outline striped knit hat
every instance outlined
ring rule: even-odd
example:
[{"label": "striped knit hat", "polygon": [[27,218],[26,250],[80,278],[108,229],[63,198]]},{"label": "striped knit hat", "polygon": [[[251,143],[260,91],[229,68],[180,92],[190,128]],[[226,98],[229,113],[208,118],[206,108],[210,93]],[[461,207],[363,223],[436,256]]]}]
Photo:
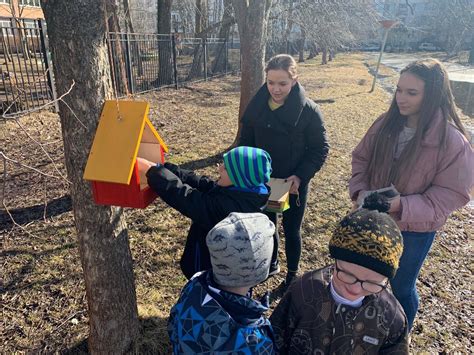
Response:
[{"label": "striped knit hat", "polygon": [[379,273],[389,278],[393,278],[399,266],[399,262],[403,249],[403,241],[401,233],[395,221],[386,213],[390,206],[385,197],[377,193],[373,193],[364,200],[363,208],[357,210],[344,217],[335,230],[329,244],[330,255],[334,258],[362,266]]},{"label": "striped knit hat", "polygon": [[243,146],[234,148],[223,155],[225,168],[233,185],[242,188],[250,188],[266,184],[269,180],[272,172],[270,155],[264,150],[258,148]]}]

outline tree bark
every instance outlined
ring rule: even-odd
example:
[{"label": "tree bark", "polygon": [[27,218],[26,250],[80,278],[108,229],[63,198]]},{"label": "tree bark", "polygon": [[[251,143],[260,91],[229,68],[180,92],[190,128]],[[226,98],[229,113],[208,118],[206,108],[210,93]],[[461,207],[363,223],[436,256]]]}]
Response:
[{"label": "tree bark", "polygon": [[130,85],[125,67],[127,60],[132,60],[128,57],[125,45],[125,40],[122,33],[127,32],[127,23],[125,17],[126,17],[122,2],[118,0],[108,0],[107,5],[107,13],[111,15],[108,18],[108,30],[113,33],[113,40],[109,42],[112,47],[113,55],[111,59],[113,66],[114,74],[113,78],[116,82],[114,87],[117,91],[116,95],[121,96],[128,95],[130,92],[131,85]]},{"label": "tree bark", "polygon": [[301,32],[301,36],[299,46],[299,58],[298,62],[300,62],[300,63],[305,61],[304,56],[305,41],[306,37],[306,33],[304,29],[302,27]]},{"label": "tree bark", "polygon": [[168,85],[173,83],[173,68],[172,59],[171,38],[169,35],[171,34],[171,14],[172,0],[158,0],[158,33],[169,36],[164,36],[158,42],[159,71],[158,81],[159,85]]},{"label": "tree bark", "polygon": [[309,46],[309,54],[307,58],[309,60],[315,58],[318,54],[317,50],[316,45],[315,43],[311,43]]},{"label": "tree bark", "polygon": [[474,38],[472,39],[471,40],[471,44],[469,53],[469,57],[468,60],[469,64],[474,64]]},{"label": "tree bark", "polygon": [[216,49],[216,53],[215,58],[212,65],[212,73],[224,72],[228,59],[226,54],[227,44],[229,38],[230,32],[231,27],[235,22],[232,16],[232,7],[231,0],[224,0],[224,9],[222,17],[221,26],[219,32],[218,38],[225,39]]},{"label": "tree bark", "polygon": [[200,38],[201,43],[195,45],[192,65],[189,73],[187,79],[188,81],[193,79],[199,77],[203,76],[203,66],[208,63],[204,63],[204,58],[205,42],[207,38],[207,32],[204,30],[207,26],[207,11],[208,7],[207,4],[207,0],[196,0],[195,25],[195,34],[196,38]]},{"label": "tree bark", "polygon": [[286,17],[286,26],[284,36],[284,41],[286,48],[286,53],[290,53],[290,43],[289,39],[293,24],[293,8],[294,0],[288,0],[288,13]]},{"label": "tree bark", "polygon": [[105,1],[83,0],[73,2],[57,0],[42,0],[41,3],[47,23],[58,94],[66,92],[74,81],[75,85],[65,100],[72,110],[69,110],[64,103],[59,102],[66,168],[71,185],[70,186],[79,250],[85,281],[90,330],[88,344],[90,353],[123,353],[129,350],[139,331],[139,325],[131,255],[126,222],[121,208],[98,206],[93,201],[90,184],[82,178],[88,155],[99,119],[105,98],[110,96],[111,90],[106,39],[106,13]]},{"label": "tree bark", "polygon": [[327,64],[327,47],[323,47],[322,50],[322,63],[320,64],[324,65]]},{"label": "tree bark", "polygon": [[264,65],[266,38],[266,31],[271,1],[253,0],[249,0],[248,3],[240,0],[233,0],[233,5],[238,27],[240,37],[241,55],[241,93],[239,111],[239,128],[237,138],[240,134],[240,120],[250,100],[258,90],[264,82]]}]

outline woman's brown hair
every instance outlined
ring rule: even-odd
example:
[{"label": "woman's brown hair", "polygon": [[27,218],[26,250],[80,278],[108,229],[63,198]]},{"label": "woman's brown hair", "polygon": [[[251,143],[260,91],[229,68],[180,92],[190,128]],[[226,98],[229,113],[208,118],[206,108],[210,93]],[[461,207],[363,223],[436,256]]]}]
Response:
[{"label": "woman's brown hair", "polygon": [[443,65],[437,60],[429,58],[413,62],[402,70],[400,74],[409,73],[424,81],[424,95],[418,121],[415,135],[403,150],[400,157],[390,165],[386,163],[393,161],[393,151],[397,144],[399,133],[403,130],[406,120],[405,116],[401,115],[397,104],[395,94],[382,125],[377,133],[368,168],[369,183],[371,187],[380,188],[388,186],[392,183],[399,189],[404,189],[409,179],[409,174],[403,173],[411,170],[418,157],[421,141],[433,122],[433,118],[439,109],[446,124],[442,126],[442,131],[440,132],[441,146],[445,148],[447,124],[452,124],[467,137],[466,132],[457,113],[447,73]]},{"label": "woman's brown hair", "polygon": [[289,75],[291,79],[297,79],[297,64],[295,60],[291,55],[285,54],[280,54],[273,57],[269,60],[265,69],[265,73],[268,73],[269,70],[282,70],[286,71]]}]

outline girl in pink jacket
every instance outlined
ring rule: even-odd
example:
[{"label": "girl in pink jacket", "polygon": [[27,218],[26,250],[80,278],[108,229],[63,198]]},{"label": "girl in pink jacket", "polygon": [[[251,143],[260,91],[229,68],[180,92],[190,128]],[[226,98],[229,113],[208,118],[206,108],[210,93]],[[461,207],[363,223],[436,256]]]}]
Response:
[{"label": "girl in pink jacket", "polygon": [[420,269],[431,247],[437,230],[445,223],[448,216],[455,210],[467,204],[470,199],[470,191],[473,185],[474,153],[467,139],[467,134],[457,114],[446,70],[439,61],[432,59],[424,59],[412,63],[402,70],[394,98],[388,111],[376,120],[352,154],[352,176],[349,183],[351,200],[356,201],[365,191],[389,187],[392,183],[401,194],[392,200],[389,211],[402,231],[404,247],[399,270],[396,276],[391,282],[393,292],[405,311],[411,330],[418,308],[419,301],[415,285]]}]

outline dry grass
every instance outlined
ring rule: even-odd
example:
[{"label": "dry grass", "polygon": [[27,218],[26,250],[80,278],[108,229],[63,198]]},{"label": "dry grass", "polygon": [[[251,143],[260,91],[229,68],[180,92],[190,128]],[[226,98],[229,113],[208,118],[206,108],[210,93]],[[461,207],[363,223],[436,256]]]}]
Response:
[{"label": "dry grass", "polygon": [[[44,180],[37,174],[9,165],[7,184],[7,204],[31,235],[8,223],[5,214],[1,215],[3,288],[2,297],[3,310],[2,353],[52,351],[80,352],[83,347],[81,343],[87,337],[88,321],[84,289],[69,200],[60,198],[68,193],[64,182],[48,179],[46,187],[48,204],[52,207],[43,220]],[[331,145],[330,156],[323,169],[313,181],[303,231],[304,242],[301,269],[305,271],[323,266],[328,262],[327,243],[334,225],[349,209],[347,184],[350,173],[350,152],[374,119],[387,108],[390,97],[380,88],[370,95],[371,78],[361,55],[341,55],[324,67],[313,61],[301,65],[301,81],[310,97],[317,100],[334,99],[334,103],[321,104]],[[420,277],[421,308],[412,335],[412,352],[472,352],[472,306],[471,299],[472,269],[472,210],[465,208],[455,213],[440,233]],[[134,261],[139,314],[142,319],[143,333],[136,346],[136,352],[169,353],[169,345],[166,330],[166,319],[185,281],[179,270],[179,259],[190,222],[158,200],[145,210],[126,210]],[[239,95],[239,77],[227,77],[213,81],[193,85],[195,89],[165,90],[143,96],[151,105],[150,117],[170,148],[169,161],[198,168],[200,173],[215,175],[214,159],[206,159],[220,153],[233,142],[236,130]],[[26,140],[25,135],[14,122],[6,122],[5,129],[6,154],[45,171],[52,171],[42,152]],[[47,112],[20,120],[36,138],[49,143],[48,149],[63,171],[62,161],[61,134],[57,116]],[[283,280],[284,272],[258,288],[257,292],[276,287]],[[280,256],[284,261],[284,253],[281,249]]]}]

